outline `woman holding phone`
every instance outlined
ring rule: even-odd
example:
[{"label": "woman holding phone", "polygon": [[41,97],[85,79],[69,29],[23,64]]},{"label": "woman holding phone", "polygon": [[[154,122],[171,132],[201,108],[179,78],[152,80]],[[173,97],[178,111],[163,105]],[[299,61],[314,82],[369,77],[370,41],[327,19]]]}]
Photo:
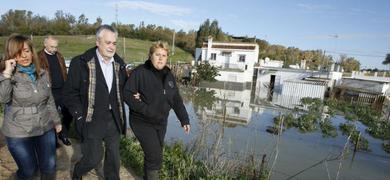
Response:
[{"label": "woman holding phone", "polygon": [[0,103],[5,103],[4,118],[3,124],[1,131],[6,138],[6,142],[9,150],[18,167],[15,177],[15,179],[31,179],[39,169],[41,175],[41,179],[55,179],[56,161],[55,131],[59,132],[62,128],[60,118],[55,106],[49,82],[48,73],[40,68],[39,62],[31,40],[25,36],[17,34],[13,34],[7,40],[5,44],[4,58],[0,63]]}]

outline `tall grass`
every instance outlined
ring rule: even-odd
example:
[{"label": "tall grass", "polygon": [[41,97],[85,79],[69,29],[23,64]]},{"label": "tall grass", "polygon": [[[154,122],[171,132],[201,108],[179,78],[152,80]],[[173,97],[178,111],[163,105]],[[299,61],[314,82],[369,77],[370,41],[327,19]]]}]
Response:
[{"label": "tall grass", "polygon": [[[174,142],[173,144],[164,146],[163,159],[163,163],[159,179],[176,179],[180,180],[185,179],[266,179],[267,170],[257,171],[260,163],[256,164],[253,158],[245,164],[237,164],[234,166],[229,166],[232,168],[219,169],[218,171],[212,170],[215,167],[210,167],[206,161],[206,160],[199,159],[192,153],[180,142]],[[136,139],[132,138],[133,139],[122,138],[120,152],[122,162],[125,166],[130,167],[134,170],[137,175],[143,176],[143,153],[140,145]]]}]

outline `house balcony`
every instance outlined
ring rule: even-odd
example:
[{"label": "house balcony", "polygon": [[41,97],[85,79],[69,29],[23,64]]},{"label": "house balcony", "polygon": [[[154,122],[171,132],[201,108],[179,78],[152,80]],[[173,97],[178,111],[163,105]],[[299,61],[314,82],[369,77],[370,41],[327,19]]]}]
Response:
[{"label": "house balcony", "polygon": [[218,68],[223,71],[241,72],[244,72],[248,67],[243,63],[231,64],[233,63],[221,63],[217,62],[209,61],[210,64]]}]

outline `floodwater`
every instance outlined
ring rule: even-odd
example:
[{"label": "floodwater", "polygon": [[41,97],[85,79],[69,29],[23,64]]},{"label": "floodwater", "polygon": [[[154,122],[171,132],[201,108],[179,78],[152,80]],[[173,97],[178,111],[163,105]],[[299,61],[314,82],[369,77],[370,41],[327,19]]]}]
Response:
[{"label": "floodwater", "polygon": [[[271,179],[337,179],[376,179],[390,179],[390,155],[381,148],[383,141],[372,137],[364,131],[366,127],[358,122],[356,127],[369,142],[370,151],[357,151],[354,155],[352,146],[348,141],[347,136],[341,133],[338,126],[346,121],[342,116],[335,116],[331,118],[332,124],[338,128],[337,137],[324,137],[319,128],[313,132],[303,133],[295,128],[288,129],[278,136],[267,132],[266,128],[273,125],[273,118],[278,115],[290,111],[273,100],[269,101],[261,99],[258,94],[249,89],[241,89],[229,90],[222,88],[213,88],[206,87],[193,89],[182,88],[181,93],[191,120],[191,133],[186,136],[181,128],[173,111],[170,112],[166,141],[168,143],[180,140],[194,152],[196,151],[204,159],[211,159],[215,160],[232,159],[242,162],[248,162],[248,157],[254,157],[256,162],[260,163],[263,155],[266,155],[266,165],[271,171]],[[285,104],[289,97],[277,97],[284,100],[284,105],[289,106]],[[345,145],[347,145],[348,152],[342,154]],[[296,103],[296,99],[290,102]]]}]

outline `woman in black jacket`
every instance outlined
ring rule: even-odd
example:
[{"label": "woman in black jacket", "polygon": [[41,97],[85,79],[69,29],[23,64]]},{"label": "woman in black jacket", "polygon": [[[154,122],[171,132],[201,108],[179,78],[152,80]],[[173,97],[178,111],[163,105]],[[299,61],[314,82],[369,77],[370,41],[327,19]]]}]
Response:
[{"label": "woman in black jacket", "polygon": [[188,115],[177,87],[174,76],[166,65],[169,52],[167,44],[159,41],[151,46],[149,53],[149,58],[144,64],[137,67],[132,73],[124,88],[124,98],[126,102],[130,107],[131,120],[130,125],[136,137],[139,141],[144,152],[144,165],[145,179],[158,179],[158,172],[161,167],[162,159],[163,144],[167,126],[167,119],[171,108],[174,110],[186,134],[190,133],[190,127]]}]

